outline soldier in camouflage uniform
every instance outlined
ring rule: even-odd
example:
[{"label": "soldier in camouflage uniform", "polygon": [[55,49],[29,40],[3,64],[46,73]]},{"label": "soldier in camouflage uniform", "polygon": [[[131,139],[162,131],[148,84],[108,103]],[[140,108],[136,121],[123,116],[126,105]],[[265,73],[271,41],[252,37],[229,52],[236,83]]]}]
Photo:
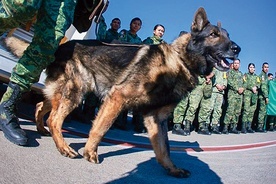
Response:
[{"label": "soldier in camouflage uniform", "polygon": [[54,61],[54,54],[57,49],[59,44],[65,33],[73,21],[75,8],[76,4],[76,0],[62,0],[58,1],[52,0],[2,0],[0,3],[0,34],[2,34],[9,29],[18,27],[21,23],[25,23],[31,20],[37,14],[37,20],[34,26],[34,36],[30,45],[19,60],[13,70],[10,78],[10,82],[6,91],[2,98],[0,105],[0,128],[8,140],[18,145],[27,145],[27,141],[28,139],[26,133],[21,128],[17,117],[15,113],[16,108],[16,104],[20,99],[23,92],[29,91],[32,84],[38,81],[41,73],[50,63]]},{"label": "soldier in camouflage uniform", "polygon": [[178,103],[173,112],[173,123],[174,123],[172,131],[173,134],[181,135],[186,136],[190,134],[190,127],[186,126],[185,125],[183,130],[182,126],[184,122],[184,119],[188,105],[188,101],[189,95],[184,97],[183,97],[181,101]]},{"label": "soldier in camouflage uniform", "polygon": [[211,99],[212,91],[212,86],[211,77],[213,77],[213,73],[209,74],[211,75],[205,77],[201,76],[198,77],[199,82],[195,89],[193,89],[189,96],[189,105],[186,113],[185,120],[184,125],[185,123],[185,129],[189,131],[187,133],[189,136],[190,132],[190,128],[191,124],[194,120],[196,113],[197,109],[200,108],[199,110],[198,117],[199,126],[198,130],[198,134],[211,135],[209,131],[209,125],[207,121],[207,118],[209,114],[210,108]]},{"label": "soldier in camouflage uniform", "polygon": [[[186,112],[188,105],[188,101],[190,93],[189,95],[188,93],[186,97],[185,95],[179,103],[178,103],[173,112],[173,126],[172,133],[175,134],[181,135],[185,136],[190,135],[190,126],[189,125],[185,125],[184,118],[186,114]],[[181,31],[179,34],[179,36],[189,33],[185,31]],[[183,128],[184,126],[184,130]]]},{"label": "soldier in camouflage uniform", "polygon": [[153,36],[149,37],[148,37],[144,40],[143,41],[144,44],[158,44],[165,43],[163,39],[162,38],[165,32],[165,27],[163,25],[159,24],[158,24],[154,26],[153,32]]},{"label": "soldier in camouflage uniform", "polygon": [[227,78],[228,97],[227,95],[228,104],[225,116],[224,123],[224,127],[222,133],[227,134],[228,134],[228,130],[230,124],[231,125],[229,133],[233,133],[237,134],[241,133],[237,130],[237,126],[241,112],[243,96],[244,89],[243,86],[243,76],[242,72],[239,71],[240,64],[240,60],[236,59],[238,60],[234,60],[233,65],[233,69],[229,70]]},{"label": "soldier in camouflage uniform", "polygon": [[105,20],[103,16],[101,16],[100,21],[98,26],[99,26],[97,34],[97,40],[99,40],[105,42],[110,43],[114,40],[118,40],[120,35],[118,31],[120,27],[121,23],[120,19],[118,18],[113,18],[110,24],[111,27],[108,30],[107,28],[107,24],[106,26]]},{"label": "soldier in camouflage uniform", "polygon": [[269,69],[269,64],[266,62],[264,62],[262,66],[262,71],[260,75],[259,76],[261,80],[261,84],[260,88],[258,92],[259,98],[259,110],[258,119],[258,123],[257,127],[256,132],[261,132],[265,133],[266,131],[264,125],[265,125],[266,109],[266,105],[267,105],[269,101],[268,100],[268,78],[267,74]]},{"label": "soldier in camouflage uniform", "polygon": [[[214,76],[212,79],[213,81],[213,88],[212,92],[210,108],[210,112],[208,115],[207,121],[209,121],[213,122],[211,123],[212,127],[211,126],[212,133],[217,134],[221,134],[220,130],[220,120],[222,113],[222,107],[224,99],[224,92],[226,88],[227,84],[227,79],[226,72],[220,71],[214,68],[213,70]],[[212,118],[211,116],[212,113]]]},{"label": "soldier in camouflage uniform", "polygon": [[130,30],[128,30],[128,31],[124,29],[120,31],[120,35],[119,40],[120,41],[124,43],[141,44],[142,44],[142,40],[141,39],[137,34],[137,32],[141,29],[142,23],[141,19],[137,17],[136,17],[132,19],[130,23]]},{"label": "soldier in camouflage uniform", "polygon": [[254,113],[257,107],[258,94],[258,90],[260,87],[260,81],[259,77],[255,74],[255,64],[253,63],[249,63],[248,68],[248,73],[245,73],[243,77],[244,82],[243,83],[244,88],[245,88],[244,92],[243,103],[244,105],[242,119],[242,127],[241,132],[244,133],[254,133],[254,132],[251,127],[252,126],[252,122],[254,117]]}]

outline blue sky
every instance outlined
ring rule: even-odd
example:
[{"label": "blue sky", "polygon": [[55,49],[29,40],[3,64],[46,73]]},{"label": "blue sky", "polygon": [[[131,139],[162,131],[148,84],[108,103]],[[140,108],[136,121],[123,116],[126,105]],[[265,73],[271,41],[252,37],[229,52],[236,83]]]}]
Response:
[{"label": "blue sky", "polygon": [[108,0],[110,1],[108,9],[104,14],[107,26],[115,16],[121,19],[121,29],[129,29],[129,24],[132,18],[139,17],[142,19],[143,23],[142,27],[138,34],[142,39],[152,35],[153,26],[159,23],[164,25],[166,29],[163,39],[170,44],[178,35],[181,30],[190,31],[190,27],[194,14],[199,7],[204,7],[207,13],[208,18],[212,24],[217,24],[218,20],[222,23],[222,27],[228,30],[231,39],[237,43],[242,49],[239,57],[241,60],[241,72],[247,72],[248,63],[253,62],[256,66],[256,72],[258,75],[261,71],[261,66],[264,61],[267,61],[270,65],[269,71],[275,75],[276,69],[276,1],[274,0],[190,0],[157,0]]}]

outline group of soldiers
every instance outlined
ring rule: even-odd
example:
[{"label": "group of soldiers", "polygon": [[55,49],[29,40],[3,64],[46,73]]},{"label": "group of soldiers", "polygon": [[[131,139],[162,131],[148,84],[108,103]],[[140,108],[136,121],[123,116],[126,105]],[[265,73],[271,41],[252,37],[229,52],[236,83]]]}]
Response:
[{"label": "group of soldiers", "polygon": [[[268,74],[269,64],[265,61],[262,66],[262,71],[259,76],[255,74],[255,66],[253,62],[248,65],[248,72],[244,74],[239,70],[240,64],[240,60],[237,59],[232,63],[229,71],[220,71],[214,68],[211,74],[207,76],[198,76],[198,84],[195,89],[191,91],[188,95],[183,97],[174,110],[173,115],[173,122],[172,133],[185,136],[190,135],[190,133],[193,129],[197,130],[197,133],[206,135],[217,134],[227,134],[231,133],[235,134],[261,132],[265,133],[267,128],[266,127],[266,106],[269,102],[268,95],[269,92],[268,88],[269,84]],[[275,123],[274,119],[269,124],[268,131],[275,131]],[[258,123],[253,124],[254,120]],[[256,110],[258,107],[258,113]]]}]

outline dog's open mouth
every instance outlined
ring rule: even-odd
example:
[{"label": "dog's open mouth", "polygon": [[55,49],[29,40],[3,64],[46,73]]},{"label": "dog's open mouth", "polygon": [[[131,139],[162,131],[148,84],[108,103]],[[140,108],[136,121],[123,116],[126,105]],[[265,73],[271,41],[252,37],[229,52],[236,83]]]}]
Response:
[{"label": "dog's open mouth", "polygon": [[225,57],[224,59],[220,59],[222,60],[216,62],[215,65],[215,67],[219,70],[223,71],[231,69],[230,68],[230,63]]},{"label": "dog's open mouth", "polygon": [[[226,71],[230,69],[230,64],[231,62],[232,64],[232,60],[234,60],[234,57],[221,57],[217,56],[213,57],[210,55],[209,56],[210,59],[213,63],[215,68],[216,68],[221,71]],[[229,61],[230,60],[231,60],[230,63]]]}]

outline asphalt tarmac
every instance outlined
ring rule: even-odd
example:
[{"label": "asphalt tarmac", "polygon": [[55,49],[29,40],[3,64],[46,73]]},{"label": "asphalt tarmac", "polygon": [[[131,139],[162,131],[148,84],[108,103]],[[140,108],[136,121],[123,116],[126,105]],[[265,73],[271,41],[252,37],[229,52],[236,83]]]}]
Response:
[{"label": "asphalt tarmac", "polygon": [[167,175],[166,171],[156,162],[154,153],[151,147],[146,134],[137,134],[131,128],[126,131],[115,129],[109,130],[99,146],[98,151],[100,164],[93,164],[83,159],[82,155],[84,146],[87,140],[87,136],[91,125],[84,124],[74,121],[64,123],[64,137],[68,144],[72,147],[80,154],[78,158],[72,159],[61,156],[57,150],[51,137],[42,136],[36,132],[35,124],[32,121],[24,119],[20,119],[21,127],[27,132],[29,139],[29,146],[23,147],[15,145],[6,140],[1,131],[0,134],[0,166],[1,170],[0,179],[0,184],[21,183],[32,184],[36,183],[47,184],[63,183],[70,184],[78,184],[127,183],[142,183],[146,184],[159,183],[230,183],[248,183],[252,184],[256,183],[275,183],[276,179],[276,132],[245,134],[236,135],[232,134],[226,135],[213,135],[209,136],[199,135],[193,131],[190,136],[185,137],[172,134],[170,130],[168,133],[170,141],[171,157],[173,161],[178,167],[190,170],[191,174],[190,178],[182,179],[174,178]]}]

